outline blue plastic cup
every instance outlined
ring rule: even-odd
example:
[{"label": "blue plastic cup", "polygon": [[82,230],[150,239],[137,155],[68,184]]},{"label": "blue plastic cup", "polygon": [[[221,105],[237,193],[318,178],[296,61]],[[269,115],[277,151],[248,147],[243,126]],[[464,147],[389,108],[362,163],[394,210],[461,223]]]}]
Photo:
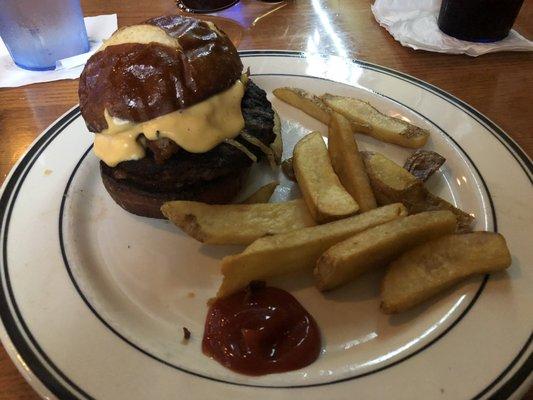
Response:
[{"label": "blue plastic cup", "polygon": [[0,0],[0,36],[4,42],[15,64],[22,68],[32,70],[51,70],[55,68],[56,61],[89,51],[89,43],[81,9],[80,0]]}]

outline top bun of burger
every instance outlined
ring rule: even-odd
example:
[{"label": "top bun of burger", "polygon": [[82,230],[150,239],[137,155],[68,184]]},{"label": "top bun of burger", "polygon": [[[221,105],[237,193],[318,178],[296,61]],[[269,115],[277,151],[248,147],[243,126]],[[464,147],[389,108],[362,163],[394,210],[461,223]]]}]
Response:
[{"label": "top bun of burger", "polygon": [[252,161],[262,156],[274,139],[274,113],[264,91],[242,74],[243,67],[237,51],[227,36],[212,23],[175,15],[155,18],[138,25],[122,28],[116,31],[88,61],[80,77],[79,89],[80,109],[89,130],[95,133],[95,154],[101,159],[100,168],[104,186],[115,201],[126,210],[139,215],[162,218],[160,210],[162,203],[172,200],[192,200],[213,203],[228,203],[240,189]]},{"label": "top bun of burger", "polygon": [[108,127],[104,114],[104,109],[113,117],[136,122],[146,121],[171,112],[189,107],[229,88],[241,77],[243,67],[237,51],[231,40],[211,23],[178,16],[165,16],[147,20],[145,23],[118,29],[88,61],[80,79],[79,88],[80,110],[90,132],[100,132]]}]

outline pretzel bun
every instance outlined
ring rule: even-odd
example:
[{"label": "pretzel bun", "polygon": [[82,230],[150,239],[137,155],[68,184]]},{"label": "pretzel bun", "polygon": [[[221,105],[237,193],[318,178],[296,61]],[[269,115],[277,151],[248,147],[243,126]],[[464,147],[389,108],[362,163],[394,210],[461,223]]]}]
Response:
[{"label": "pretzel bun", "polygon": [[142,24],[125,27],[116,31],[87,62],[80,77],[79,90],[80,110],[90,132],[100,132],[108,127],[104,115],[104,109],[113,117],[136,122],[143,122],[168,113],[191,106],[227,89],[240,78],[243,67],[237,51],[230,39],[212,23],[176,15],[152,18]]}]

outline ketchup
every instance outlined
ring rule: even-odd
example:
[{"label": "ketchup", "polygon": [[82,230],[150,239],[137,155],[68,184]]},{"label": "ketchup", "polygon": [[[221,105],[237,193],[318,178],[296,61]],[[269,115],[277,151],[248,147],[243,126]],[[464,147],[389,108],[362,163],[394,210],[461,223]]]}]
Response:
[{"label": "ketchup", "polygon": [[205,354],[212,357],[227,368],[246,375],[260,375],[283,372],[298,369],[308,365],[315,361],[320,353],[321,345],[320,333],[314,319],[298,302],[292,295],[285,291],[274,287],[265,287],[264,283],[252,285],[247,289],[217,301],[210,307],[206,321],[202,347]]}]

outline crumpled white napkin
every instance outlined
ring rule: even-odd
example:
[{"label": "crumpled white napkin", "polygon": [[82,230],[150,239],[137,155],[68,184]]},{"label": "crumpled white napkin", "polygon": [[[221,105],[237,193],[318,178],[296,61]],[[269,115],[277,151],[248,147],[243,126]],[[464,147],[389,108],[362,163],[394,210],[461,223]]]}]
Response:
[{"label": "crumpled white napkin", "polygon": [[525,38],[512,29],[505,39],[492,43],[477,43],[460,40],[447,35],[440,31],[437,24],[437,20],[442,0],[376,0],[371,9],[378,23],[386,29],[398,41],[404,46],[422,50],[445,53],[460,54],[464,53],[473,57],[492,52],[503,51],[533,51],[533,42]]},{"label": "crumpled white napkin", "polygon": [[56,70],[42,71],[31,71],[23,69],[15,65],[10,56],[2,40],[0,38],[0,87],[17,87],[34,83],[59,80],[64,79],[75,79],[79,77],[88,58],[99,48],[103,41],[109,37],[117,28],[117,14],[110,14],[84,18],[90,44],[90,48],[89,52],[62,60],[56,62]]}]

